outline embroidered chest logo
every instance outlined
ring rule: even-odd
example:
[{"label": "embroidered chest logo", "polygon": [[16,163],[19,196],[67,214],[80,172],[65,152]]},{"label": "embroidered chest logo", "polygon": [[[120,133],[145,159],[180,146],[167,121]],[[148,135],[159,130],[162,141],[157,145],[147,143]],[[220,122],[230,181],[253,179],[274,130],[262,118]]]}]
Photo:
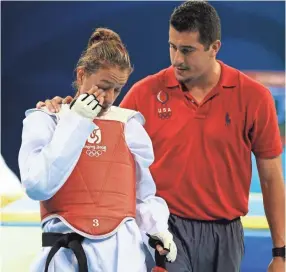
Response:
[{"label": "embroidered chest logo", "polygon": [[101,135],[101,131],[98,127],[97,129],[94,129],[87,139],[87,142],[85,146],[84,145],[84,149],[86,149],[85,153],[89,156],[92,157],[98,157],[102,155],[103,153],[107,151],[107,147],[104,145],[100,145],[102,139]]},{"label": "embroidered chest logo", "polygon": [[92,133],[89,136],[87,140],[88,142],[93,144],[94,143],[99,144],[101,141],[101,130],[99,129],[94,129]]},{"label": "embroidered chest logo", "polygon": [[231,124],[231,119],[229,113],[227,112],[225,116],[225,125],[228,126]]},{"label": "embroidered chest logo", "polygon": [[168,93],[163,91],[159,91],[156,97],[157,99],[161,104],[161,106],[157,109],[158,111],[158,117],[161,119],[169,119],[172,115],[172,111],[170,107],[169,107],[167,102],[169,101],[169,97]]}]

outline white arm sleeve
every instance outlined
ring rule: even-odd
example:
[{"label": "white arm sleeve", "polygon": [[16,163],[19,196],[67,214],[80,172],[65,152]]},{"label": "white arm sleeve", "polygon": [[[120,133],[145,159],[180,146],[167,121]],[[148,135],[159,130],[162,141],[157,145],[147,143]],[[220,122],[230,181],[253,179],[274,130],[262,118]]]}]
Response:
[{"label": "white arm sleeve", "polygon": [[147,233],[152,234],[168,230],[169,209],[166,203],[162,198],[155,196],[156,192],[156,187],[154,181],[150,172],[149,167],[154,162],[154,155],[151,140],[139,120],[134,117],[127,122],[125,130],[125,135],[127,143],[136,161],[136,169],[137,189],[136,194],[137,198],[136,213],[136,221],[141,231]]},{"label": "white arm sleeve", "polygon": [[83,147],[88,136],[96,126],[93,122],[69,110],[63,113],[59,121],[55,117],[39,110],[29,111],[23,122],[22,141],[18,159],[22,183],[29,197],[35,200],[46,200],[52,197],[63,185],[73,170],[80,156]]}]

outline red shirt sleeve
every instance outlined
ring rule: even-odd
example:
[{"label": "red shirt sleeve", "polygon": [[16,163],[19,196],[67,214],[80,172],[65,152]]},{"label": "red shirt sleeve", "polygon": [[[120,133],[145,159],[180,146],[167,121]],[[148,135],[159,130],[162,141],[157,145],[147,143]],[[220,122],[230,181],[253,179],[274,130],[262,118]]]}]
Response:
[{"label": "red shirt sleeve", "polygon": [[138,107],[136,101],[135,92],[136,94],[136,86],[137,85],[133,86],[132,87],[127,93],[124,97],[119,106],[122,108],[130,109],[133,110],[138,111]]},{"label": "red shirt sleeve", "polygon": [[278,156],[282,153],[282,143],[278,124],[278,120],[275,107],[274,100],[270,92],[271,91],[266,91],[261,99],[260,98],[259,104],[254,115],[254,123],[250,133],[250,136],[252,144],[252,150],[255,156],[261,158],[270,158]]}]

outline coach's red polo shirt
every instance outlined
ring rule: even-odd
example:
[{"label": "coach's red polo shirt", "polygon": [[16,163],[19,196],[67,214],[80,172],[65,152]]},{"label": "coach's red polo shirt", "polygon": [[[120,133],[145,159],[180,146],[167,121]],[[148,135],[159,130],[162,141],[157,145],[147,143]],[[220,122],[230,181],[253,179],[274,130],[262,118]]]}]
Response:
[{"label": "coach's red polo shirt", "polygon": [[150,170],[157,186],[157,195],[163,197],[167,202],[172,214],[187,218],[204,220],[231,219],[245,215],[248,211],[248,201],[251,178],[251,151],[259,158],[269,158],[281,155],[282,147],[275,108],[273,99],[268,89],[239,71],[220,62],[222,68],[220,79],[217,85],[205,98],[199,106],[191,95],[182,91],[176,78],[172,66],[140,81],[134,85],[119,106],[140,111],[147,121],[145,127],[153,143],[155,157],[155,161]]}]

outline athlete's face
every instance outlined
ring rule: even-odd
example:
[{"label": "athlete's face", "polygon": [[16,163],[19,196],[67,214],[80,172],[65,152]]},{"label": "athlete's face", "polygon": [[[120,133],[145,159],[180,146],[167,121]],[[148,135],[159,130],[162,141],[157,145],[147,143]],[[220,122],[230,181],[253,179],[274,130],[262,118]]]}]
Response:
[{"label": "athlete's face", "polygon": [[120,69],[117,67],[111,67],[107,68],[101,68],[94,73],[90,75],[86,75],[83,70],[79,68],[77,71],[77,79],[78,91],[77,96],[90,90],[92,86],[96,86],[104,92],[104,99],[103,106],[104,110],[106,110],[113,105],[116,99],[119,95],[123,87],[126,83],[130,75],[130,71],[126,69],[124,70]]}]

